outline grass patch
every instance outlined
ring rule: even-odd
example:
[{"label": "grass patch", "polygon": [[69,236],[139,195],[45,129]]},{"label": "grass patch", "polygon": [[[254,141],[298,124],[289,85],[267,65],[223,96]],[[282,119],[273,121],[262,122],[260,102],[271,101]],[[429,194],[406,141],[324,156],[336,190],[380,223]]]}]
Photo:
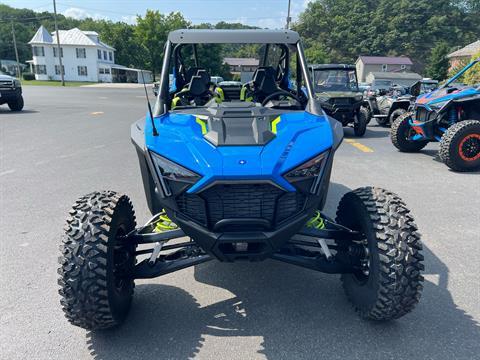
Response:
[{"label": "grass patch", "polygon": [[[39,86],[61,86],[61,81],[36,80],[21,80],[22,86],[30,85]],[[96,84],[93,82],[77,82],[65,81],[65,86],[72,87],[76,87],[84,85],[89,85]]]}]

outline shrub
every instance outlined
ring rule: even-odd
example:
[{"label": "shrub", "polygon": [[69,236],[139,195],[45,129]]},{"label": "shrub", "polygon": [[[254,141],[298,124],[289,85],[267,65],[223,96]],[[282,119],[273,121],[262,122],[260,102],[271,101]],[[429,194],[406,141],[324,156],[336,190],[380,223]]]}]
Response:
[{"label": "shrub", "polygon": [[24,73],[23,75],[23,79],[26,80],[35,80],[35,74],[31,73]]}]

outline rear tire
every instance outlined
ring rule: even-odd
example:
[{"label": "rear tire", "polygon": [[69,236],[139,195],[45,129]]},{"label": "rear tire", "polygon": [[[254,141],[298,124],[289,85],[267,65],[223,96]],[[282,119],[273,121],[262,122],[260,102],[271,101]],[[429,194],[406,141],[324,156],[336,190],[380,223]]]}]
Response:
[{"label": "rear tire", "polygon": [[474,120],[466,120],[457,123],[448,128],[446,132],[443,136],[440,143],[440,149],[439,154],[444,163],[453,170],[461,172],[480,170],[480,121]]},{"label": "rear tire", "polygon": [[22,95],[15,100],[7,103],[11,111],[16,111],[14,112],[20,111],[23,109],[24,105],[24,101]]},{"label": "rear tire", "polygon": [[423,277],[420,272],[424,270],[423,262],[422,245],[414,220],[406,206],[398,196],[384,189],[369,187],[356,189],[344,195],[339,204],[337,212],[337,222],[351,229],[359,231],[366,235],[366,239],[363,243],[366,249],[364,262],[368,266],[352,274],[342,274],[341,280],[347,296],[360,316],[365,319],[378,320],[388,320],[400,318],[414,309],[421,296]]},{"label": "rear tire", "polygon": [[407,112],[400,116],[392,123],[391,130],[391,140],[393,144],[396,148],[402,152],[417,152],[424,148],[428,143],[428,141],[424,140],[413,141],[409,139],[413,132],[413,130],[409,123],[412,113]]},{"label": "rear tire", "polygon": [[135,265],[135,245],[127,243],[121,237],[134,229],[136,224],[132,205],[128,197],[112,191],[104,191],[89,194],[80,198],[74,205],[67,222],[59,259],[60,267],[58,271],[60,276],[59,280],[61,300],[61,304],[67,318],[72,324],[88,330],[105,329],[121,324],[124,320],[130,309],[134,286],[134,282],[131,273]]},{"label": "rear tire", "polygon": [[354,123],[354,132],[355,136],[360,137],[364,136],[365,132],[366,132],[367,124],[368,123],[366,110],[361,108],[359,112],[358,111],[357,119]]}]

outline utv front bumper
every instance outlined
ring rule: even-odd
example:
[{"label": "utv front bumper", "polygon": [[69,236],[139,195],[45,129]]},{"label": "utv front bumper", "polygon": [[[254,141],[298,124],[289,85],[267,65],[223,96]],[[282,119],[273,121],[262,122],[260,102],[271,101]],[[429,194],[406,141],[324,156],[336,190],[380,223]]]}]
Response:
[{"label": "utv front bumper", "polygon": [[310,211],[304,211],[288,222],[274,229],[261,231],[247,231],[250,221],[256,219],[228,219],[232,226],[244,224],[246,229],[245,231],[231,231],[219,232],[211,231],[207,228],[202,226],[191,220],[186,219],[181,215],[177,215],[175,221],[187,235],[194,239],[197,244],[205,251],[216,258],[222,261],[248,260],[253,261],[265,259],[282,248],[305,224],[312,215]]}]

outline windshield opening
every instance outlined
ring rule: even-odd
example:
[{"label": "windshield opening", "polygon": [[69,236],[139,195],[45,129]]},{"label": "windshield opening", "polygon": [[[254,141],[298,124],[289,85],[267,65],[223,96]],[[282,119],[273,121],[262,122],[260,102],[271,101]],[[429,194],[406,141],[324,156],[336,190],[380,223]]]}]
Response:
[{"label": "windshield opening", "polygon": [[314,88],[315,92],[344,91],[359,91],[357,79],[355,70],[347,69],[315,69],[314,72]]},{"label": "windshield opening", "polygon": [[[302,62],[298,54],[299,48],[296,44],[216,44],[166,44],[171,47],[170,56],[164,60],[164,66],[162,72],[162,79],[167,79],[164,90],[159,92],[155,113],[159,114],[165,111],[180,111],[193,108],[245,106],[280,108],[290,110],[303,110],[308,100]],[[163,73],[168,70],[168,74]]]}]

